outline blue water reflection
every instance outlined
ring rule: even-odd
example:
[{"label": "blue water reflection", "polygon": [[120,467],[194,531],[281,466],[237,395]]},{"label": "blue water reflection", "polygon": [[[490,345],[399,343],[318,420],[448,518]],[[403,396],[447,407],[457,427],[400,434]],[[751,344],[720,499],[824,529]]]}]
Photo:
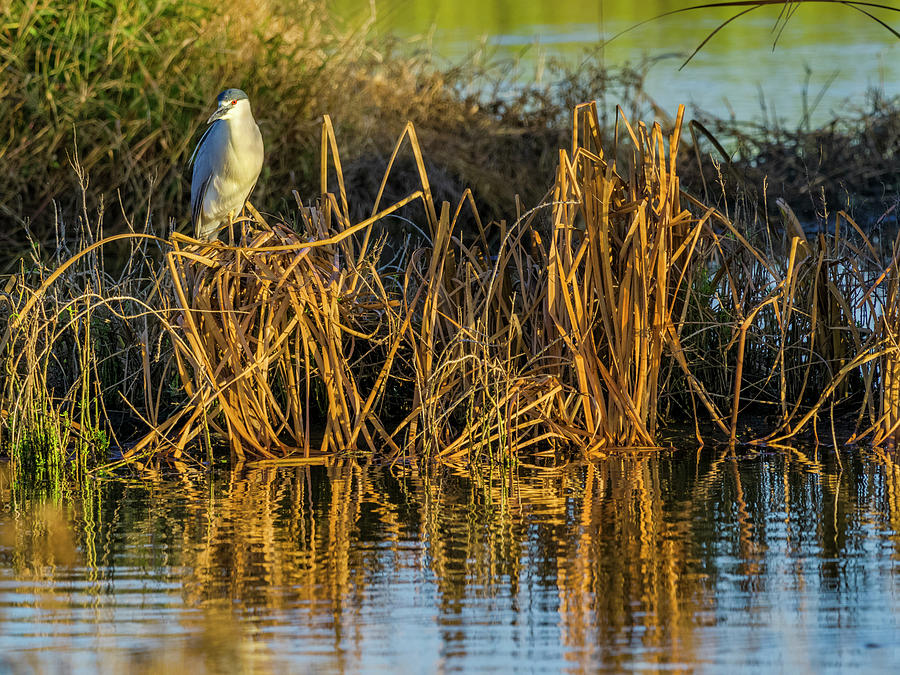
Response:
[{"label": "blue water reflection", "polygon": [[461,469],[382,468],[345,462],[329,466],[245,467],[210,478],[202,474],[97,483],[59,494],[0,480],[0,669],[15,672],[177,671],[214,672],[401,672],[766,671],[833,672],[887,670],[900,661],[900,584],[897,579],[900,513],[900,470],[887,457],[844,455],[841,464],[796,450],[745,456],[709,449],[701,452],[614,458],[596,464],[475,473]]}]

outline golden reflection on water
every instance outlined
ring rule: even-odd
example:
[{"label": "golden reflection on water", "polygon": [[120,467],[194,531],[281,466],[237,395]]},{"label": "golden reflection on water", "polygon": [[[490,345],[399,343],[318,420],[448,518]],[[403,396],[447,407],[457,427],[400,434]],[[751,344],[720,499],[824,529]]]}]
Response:
[{"label": "golden reflection on water", "polygon": [[[425,671],[440,668],[500,669],[513,663],[573,672],[635,668],[691,672],[730,646],[718,624],[765,624],[780,596],[801,598],[799,618],[814,627],[828,622],[807,595],[835,593],[836,608],[858,623],[870,598],[856,588],[879,584],[900,591],[891,574],[900,550],[900,469],[889,456],[845,459],[842,466],[788,447],[769,457],[742,457],[726,451],[674,456],[621,456],[590,464],[547,469],[493,470],[386,468],[350,461],[314,466],[238,468],[217,479],[185,473],[174,479],[94,483],[83,491],[45,499],[26,495],[4,474],[0,479],[0,631],[25,617],[30,628],[17,637],[0,636],[0,647],[41,663],[42,649],[91,664],[77,636],[85,637],[105,663],[120,663],[135,671],[188,666],[199,672],[276,671],[298,663],[327,673],[404,663],[404,650],[420,649]],[[855,558],[873,538],[889,546],[892,560]],[[900,624],[897,608],[886,606],[885,626]],[[799,665],[812,668],[817,656],[811,651]],[[784,649],[770,636],[767,649]]]}]

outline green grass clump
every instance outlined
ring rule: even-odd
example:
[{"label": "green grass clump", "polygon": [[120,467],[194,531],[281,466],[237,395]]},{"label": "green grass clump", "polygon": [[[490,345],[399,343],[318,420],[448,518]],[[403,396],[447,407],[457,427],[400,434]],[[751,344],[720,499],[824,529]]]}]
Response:
[{"label": "green grass clump", "polygon": [[107,269],[101,243],[102,212],[93,224],[79,220],[73,254],[61,232],[56,236],[61,243],[53,254],[45,254],[36,242],[31,241],[31,256],[20,261],[16,272],[4,278],[0,293],[0,449],[30,474],[58,475],[80,474],[111,459],[110,451],[119,449],[137,425],[154,425],[159,412],[168,402],[166,345],[162,333],[167,325],[153,307],[159,306],[158,257],[151,242],[160,240],[143,232],[129,234],[128,263],[115,275]]},{"label": "green grass clump", "polygon": [[[17,199],[28,215],[40,216],[47,208],[49,199],[72,193],[68,157],[76,139],[82,150],[81,164],[112,188],[136,188],[148,173],[168,174],[187,145],[185,134],[191,115],[201,109],[200,97],[186,98],[180,79],[187,77],[196,87],[198,75],[184,69],[184,61],[199,42],[198,29],[203,19],[201,7],[192,3],[79,0],[73,4],[45,0],[37,2],[14,1],[6,5],[2,18],[6,29],[0,35],[0,58],[5,76],[0,88],[0,134],[9,140],[2,150],[4,202]],[[141,165],[148,153],[160,156],[158,161]],[[169,163],[159,160],[168,153]],[[121,160],[112,166],[111,157]]]}]

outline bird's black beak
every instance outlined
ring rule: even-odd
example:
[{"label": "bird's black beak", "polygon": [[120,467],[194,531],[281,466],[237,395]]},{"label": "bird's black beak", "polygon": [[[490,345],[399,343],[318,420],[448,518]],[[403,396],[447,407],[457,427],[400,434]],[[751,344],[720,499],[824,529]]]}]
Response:
[{"label": "bird's black beak", "polygon": [[221,105],[209,118],[207,122],[208,125],[219,119],[224,115],[230,110],[231,106],[227,105]]}]

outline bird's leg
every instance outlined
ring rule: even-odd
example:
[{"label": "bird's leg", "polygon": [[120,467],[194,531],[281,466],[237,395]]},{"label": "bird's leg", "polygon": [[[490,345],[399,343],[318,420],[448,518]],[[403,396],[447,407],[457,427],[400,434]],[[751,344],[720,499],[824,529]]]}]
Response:
[{"label": "bird's leg", "polygon": [[235,218],[235,210],[233,209],[228,213],[227,223],[228,237],[229,241],[229,245],[233,246],[235,245],[234,236],[234,230],[233,226]]},{"label": "bird's leg", "polygon": [[241,241],[245,241],[247,237],[247,220],[245,216],[246,210],[246,200],[242,203],[241,210]]}]

